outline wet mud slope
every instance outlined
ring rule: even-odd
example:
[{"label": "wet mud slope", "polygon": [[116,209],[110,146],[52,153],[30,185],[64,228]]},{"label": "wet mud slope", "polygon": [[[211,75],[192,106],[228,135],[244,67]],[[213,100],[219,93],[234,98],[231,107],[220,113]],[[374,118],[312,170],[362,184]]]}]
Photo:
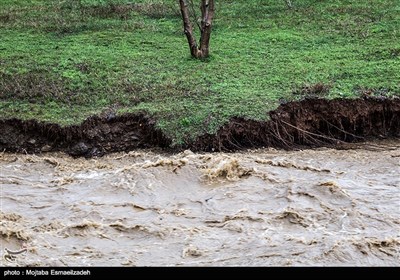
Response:
[{"label": "wet mud slope", "polygon": [[[270,265],[295,266],[299,265],[348,266],[400,266],[400,143],[398,139],[370,143],[352,144],[341,150],[324,148],[295,151],[278,151],[270,148],[232,153],[211,153],[195,154],[189,151],[171,155],[144,150],[112,154],[99,158],[86,159],[80,158],[74,159],[64,153],[53,153],[41,155],[0,154],[1,217],[0,221],[1,265],[36,266],[56,265],[61,266],[203,266],[238,265],[261,266]],[[16,252],[26,250],[20,254],[10,256],[9,251]]]},{"label": "wet mud slope", "polygon": [[318,147],[345,142],[359,142],[371,138],[400,137],[400,98],[365,98],[352,100],[346,99],[327,100],[323,99],[306,99],[302,101],[283,104],[276,110],[269,113],[269,121],[263,122],[239,118],[235,118],[219,129],[216,134],[206,134],[180,147],[171,147],[171,142],[155,125],[155,121],[144,115],[127,114],[122,116],[117,116],[113,113],[91,117],[78,126],[61,127],[56,124],[39,123],[35,120],[23,121],[16,119],[0,120],[0,150],[10,152],[34,153],[63,151],[75,156],[97,156],[112,152],[129,151],[139,148],[159,147],[177,151],[188,149],[195,151],[233,151],[245,148],[276,147],[288,149],[301,146]]}]

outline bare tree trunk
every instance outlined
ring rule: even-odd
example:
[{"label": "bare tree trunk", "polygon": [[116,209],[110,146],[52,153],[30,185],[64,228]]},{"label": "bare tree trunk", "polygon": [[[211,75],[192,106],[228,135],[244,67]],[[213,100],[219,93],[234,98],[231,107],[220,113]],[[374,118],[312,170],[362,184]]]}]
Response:
[{"label": "bare tree trunk", "polygon": [[180,6],[183,22],[185,35],[186,35],[192,57],[201,59],[209,56],[209,47],[212,25],[212,21],[214,14],[214,0],[201,0],[201,9],[200,42],[198,46],[195,36],[193,32],[193,26],[190,20],[190,17],[188,5],[188,0],[179,0]]},{"label": "bare tree trunk", "polygon": [[184,32],[187,38],[189,45],[190,50],[193,57],[199,57],[199,51],[198,49],[196,40],[193,33],[193,28],[190,19],[188,5],[187,0],[181,0],[179,1],[180,5],[180,8],[182,16],[184,27]]},{"label": "bare tree trunk", "polygon": [[211,33],[212,21],[214,14],[214,0],[202,0],[201,8],[202,14],[201,31],[200,46],[200,50],[202,54],[202,57],[208,57],[209,53],[209,45]]}]

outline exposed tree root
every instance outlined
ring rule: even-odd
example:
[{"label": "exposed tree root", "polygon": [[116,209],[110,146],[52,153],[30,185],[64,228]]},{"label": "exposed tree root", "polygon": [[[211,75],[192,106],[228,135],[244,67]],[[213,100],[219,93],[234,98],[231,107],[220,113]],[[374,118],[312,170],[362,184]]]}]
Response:
[{"label": "exposed tree root", "polygon": [[269,113],[270,120],[266,122],[253,121],[242,118],[235,118],[225,125],[214,135],[207,134],[200,137],[189,146],[194,150],[201,151],[233,151],[241,148],[260,147],[266,147],[270,146],[289,149],[301,146],[308,146],[313,147],[318,146],[333,145],[345,142],[351,142],[362,141],[369,138],[400,137],[400,99],[381,99],[369,98],[367,99],[356,99],[352,100],[344,99],[327,100],[323,99],[308,99],[298,102],[294,102],[281,105],[278,109]]},{"label": "exposed tree root", "polygon": [[171,147],[171,140],[164,136],[161,131],[155,128],[155,121],[142,114],[128,114],[111,118],[101,118],[97,116],[89,118],[80,125],[61,127],[56,124],[41,123],[34,120],[24,121],[16,119],[0,120],[0,151],[35,153],[51,151],[65,151],[74,156],[96,156],[111,152],[122,151],[128,151],[140,148],[158,147],[176,150],[191,149],[195,151],[232,151],[245,148],[266,147],[276,147],[288,149],[304,146],[312,147],[339,144],[337,143],[362,141],[368,138],[400,137],[400,98],[387,99],[367,98],[354,100],[344,99],[327,100],[323,99],[307,99],[302,101],[283,104],[277,109],[269,113],[270,121],[262,122],[236,117],[219,129],[216,134],[206,134],[199,137],[194,141],[179,147]]}]

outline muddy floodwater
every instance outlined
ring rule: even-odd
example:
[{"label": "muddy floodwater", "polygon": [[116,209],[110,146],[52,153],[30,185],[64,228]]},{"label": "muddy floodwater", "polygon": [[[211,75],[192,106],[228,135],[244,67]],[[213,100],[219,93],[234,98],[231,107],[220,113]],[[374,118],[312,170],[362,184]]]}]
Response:
[{"label": "muddy floodwater", "polygon": [[89,159],[74,159],[64,154],[25,155],[0,153],[1,217],[1,266],[227,266],[343,266],[400,266],[400,139],[345,146],[340,149],[323,148],[312,150],[288,151],[264,149],[231,153],[195,154],[189,151],[172,155],[154,151],[135,151],[128,153],[111,154],[101,158]]}]

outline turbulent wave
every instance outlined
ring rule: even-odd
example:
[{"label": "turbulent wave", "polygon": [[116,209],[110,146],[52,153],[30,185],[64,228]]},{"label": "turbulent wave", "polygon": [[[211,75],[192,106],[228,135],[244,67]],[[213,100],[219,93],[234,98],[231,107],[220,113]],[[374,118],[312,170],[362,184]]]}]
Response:
[{"label": "turbulent wave", "polygon": [[[2,265],[41,266],[53,265],[66,266],[111,265],[116,266],[223,265],[278,266],[315,265],[399,266],[400,253],[400,160],[400,141],[394,140],[346,146],[341,149],[324,149],[296,151],[280,151],[272,149],[251,150],[234,153],[195,154],[189,151],[173,155],[156,153],[150,150],[113,154],[100,158],[74,159],[64,154],[29,155],[13,154],[0,154],[1,216],[0,229]],[[27,248],[11,259],[5,258],[6,249],[12,252]]]}]

